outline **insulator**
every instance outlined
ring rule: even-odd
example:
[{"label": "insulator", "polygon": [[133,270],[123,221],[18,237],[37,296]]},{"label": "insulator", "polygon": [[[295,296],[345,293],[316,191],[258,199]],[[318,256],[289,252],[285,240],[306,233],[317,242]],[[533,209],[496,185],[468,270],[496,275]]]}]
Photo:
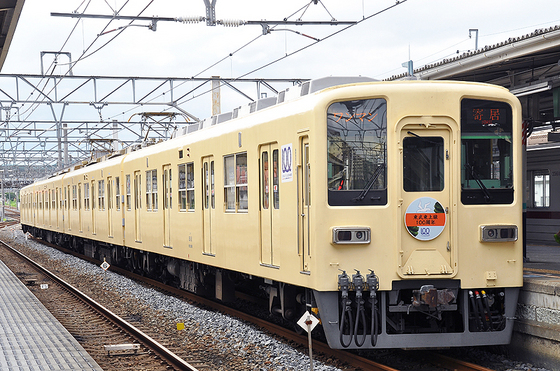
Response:
[{"label": "insulator", "polygon": [[242,25],[244,25],[248,22],[242,20],[226,19],[222,20],[219,20],[218,23],[226,27],[238,27]]},{"label": "insulator", "polygon": [[205,18],[202,16],[187,16],[185,17],[178,17],[175,19],[177,22],[181,22],[185,24],[194,23],[199,23],[205,21]]}]

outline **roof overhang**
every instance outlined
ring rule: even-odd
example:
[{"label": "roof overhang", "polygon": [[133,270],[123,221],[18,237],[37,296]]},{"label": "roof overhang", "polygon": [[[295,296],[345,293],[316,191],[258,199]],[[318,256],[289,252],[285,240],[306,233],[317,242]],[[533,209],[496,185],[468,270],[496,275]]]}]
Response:
[{"label": "roof overhang", "polygon": [[459,75],[464,75],[474,71],[484,70],[490,67],[503,66],[513,63],[518,63],[523,57],[544,55],[543,53],[560,48],[560,28],[556,27],[550,31],[544,30],[536,31],[532,34],[517,38],[512,38],[500,44],[492,46],[487,46],[474,52],[464,54],[459,57],[449,60],[444,60],[430,66],[426,66],[414,72],[416,77],[423,80],[434,79],[438,80],[451,78],[455,79]]},{"label": "roof overhang", "polygon": [[15,31],[25,0],[0,0],[0,70],[1,70],[6,59],[9,48],[14,35]]}]

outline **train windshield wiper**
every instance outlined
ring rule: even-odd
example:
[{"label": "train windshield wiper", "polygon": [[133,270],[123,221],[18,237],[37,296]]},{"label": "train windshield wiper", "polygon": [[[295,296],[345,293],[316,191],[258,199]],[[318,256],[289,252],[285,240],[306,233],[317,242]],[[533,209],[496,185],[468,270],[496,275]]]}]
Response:
[{"label": "train windshield wiper", "polygon": [[478,175],[474,168],[474,166],[467,162],[466,166],[470,173],[472,177],[476,182],[479,186],[482,191],[483,192],[485,201],[489,201],[492,198],[489,192],[487,187],[484,184]]},{"label": "train windshield wiper", "polygon": [[357,201],[363,201],[367,194],[370,190],[381,174],[385,166],[379,165],[375,171],[373,176],[366,185],[366,186],[362,191],[357,197],[352,199],[352,201],[356,202]]}]

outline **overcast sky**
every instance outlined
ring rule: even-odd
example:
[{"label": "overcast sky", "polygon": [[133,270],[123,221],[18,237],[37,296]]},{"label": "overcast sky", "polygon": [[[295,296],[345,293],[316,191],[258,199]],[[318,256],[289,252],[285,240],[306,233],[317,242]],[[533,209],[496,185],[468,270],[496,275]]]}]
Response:
[{"label": "overcast sky", "polygon": [[[270,34],[262,36],[262,28],[258,26],[225,27],[221,26],[208,27],[204,24],[184,24],[176,22],[158,22],[156,32],[144,27],[148,22],[136,21],[132,27],[98,36],[101,32],[127,25],[129,21],[117,21],[52,17],[51,12],[69,13],[73,12],[93,14],[112,14],[114,10],[122,8],[120,15],[133,15],[169,17],[205,16],[204,0],[131,0],[127,2],[120,0],[26,0],[2,73],[40,74],[41,68],[40,51],[70,51],[73,61],[97,51],[76,64],[73,71],[75,75],[206,77],[217,75],[224,77],[239,77],[316,41],[291,31],[296,31],[324,40],[280,61],[246,76],[254,78],[315,78],[332,75],[361,75],[381,79],[407,71],[400,65],[411,57],[417,67],[475,48],[475,35],[469,39],[469,29],[479,29],[478,46],[482,47],[532,32],[536,29],[560,24],[560,13],[557,0],[409,0],[331,37],[329,35],[346,26],[282,26]],[[219,0],[216,4],[216,19],[257,20],[282,20],[308,4],[308,0]],[[310,5],[301,20],[330,20],[331,16],[340,21],[360,20],[395,4],[395,0],[322,0],[322,4]],[[228,104],[222,97],[222,103],[226,109],[240,105],[244,100]],[[62,64],[53,71],[63,75],[69,67]],[[206,107],[199,115],[208,116],[210,108]],[[45,70],[52,60],[44,58]],[[300,12],[288,19],[295,20],[301,16]],[[222,62],[210,69],[205,69],[224,58]],[[249,46],[234,52],[252,40]],[[58,62],[66,63],[62,56]],[[102,46],[117,35],[111,42]]]}]

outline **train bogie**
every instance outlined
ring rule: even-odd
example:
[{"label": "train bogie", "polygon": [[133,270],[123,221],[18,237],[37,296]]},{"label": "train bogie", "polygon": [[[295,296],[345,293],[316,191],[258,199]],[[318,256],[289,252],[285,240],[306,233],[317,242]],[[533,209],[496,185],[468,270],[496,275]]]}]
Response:
[{"label": "train bogie", "polygon": [[[24,202],[22,224],[36,233],[52,233],[90,255],[105,258],[193,291],[214,295],[223,300],[230,300],[232,287],[261,291],[269,298],[269,311],[294,322],[307,309],[319,316],[331,347],[370,348],[479,345],[508,343],[518,290],[522,284],[521,201],[520,103],[504,89],[480,84],[433,82],[355,83],[330,87],[328,78],[305,86],[285,99],[249,114],[241,110],[229,121],[204,127],[171,140],[84,167],[32,185],[21,192],[37,198],[37,187],[60,187],[69,194],[55,215],[63,215],[63,224],[57,230],[43,220],[29,217],[39,211],[35,203]],[[89,211],[85,211],[86,199],[83,184],[89,184]]]}]

